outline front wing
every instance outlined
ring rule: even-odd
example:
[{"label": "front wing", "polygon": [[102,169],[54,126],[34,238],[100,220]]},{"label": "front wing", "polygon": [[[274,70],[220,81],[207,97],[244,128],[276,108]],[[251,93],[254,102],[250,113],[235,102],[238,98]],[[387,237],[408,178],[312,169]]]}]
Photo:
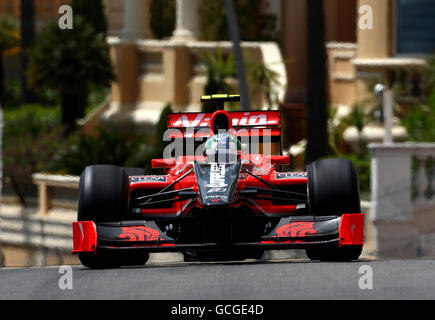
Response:
[{"label": "front wing", "polygon": [[334,246],[363,245],[364,231],[363,214],[344,214],[340,216],[315,217],[311,216],[299,216],[282,218],[273,231],[263,237],[257,242],[233,243],[224,245],[216,243],[179,243],[164,234],[153,221],[133,221],[96,223],[92,221],[85,221],[73,222],[73,236],[74,244],[73,253],[95,253],[100,249],[127,250],[145,250],[151,252],[156,252],[192,250],[212,250],[230,246],[235,247],[259,247],[269,250],[297,248],[305,248],[313,246]]}]

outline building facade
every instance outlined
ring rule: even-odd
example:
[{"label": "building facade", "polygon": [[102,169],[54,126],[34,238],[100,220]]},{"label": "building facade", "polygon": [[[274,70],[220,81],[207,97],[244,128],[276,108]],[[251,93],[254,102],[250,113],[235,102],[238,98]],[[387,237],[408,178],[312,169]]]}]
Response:
[{"label": "building facade", "polygon": [[[349,107],[373,97],[371,87],[376,81],[400,89],[400,101],[413,101],[423,96],[421,72],[425,64],[425,56],[434,51],[435,35],[435,4],[430,0],[324,0],[325,14],[325,38],[328,55],[330,105]],[[196,41],[199,27],[197,9],[200,0],[177,0],[176,26],[172,38],[164,41],[154,41],[150,26],[150,0],[105,0],[113,62],[118,72],[118,78],[112,87],[112,102],[98,115],[105,113],[104,119],[117,121],[125,117],[139,122],[143,119],[156,119],[158,112],[164,104],[171,103],[175,108],[192,110],[197,109],[205,82],[204,69],[198,58],[199,53],[221,46],[226,51],[231,51],[231,43],[210,43]],[[283,103],[304,109],[306,81],[306,0],[267,0],[265,10],[277,16],[280,38],[277,44],[243,43],[244,50],[253,61],[267,64],[280,74],[280,96]],[[58,8],[69,0],[37,0],[35,6],[37,31],[46,23],[59,17]],[[19,18],[20,0],[0,1],[0,14],[9,14]],[[253,95],[252,99],[256,108],[265,104],[264,94]],[[14,68],[14,57],[8,58],[7,69]],[[365,23],[371,24],[370,28],[365,28]]]}]

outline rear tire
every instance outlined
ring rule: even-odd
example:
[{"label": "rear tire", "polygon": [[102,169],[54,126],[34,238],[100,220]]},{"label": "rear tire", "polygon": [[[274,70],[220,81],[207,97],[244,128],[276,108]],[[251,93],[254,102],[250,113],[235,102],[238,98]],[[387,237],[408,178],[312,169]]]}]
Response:
[{"label": "rear tire", "polygon": [[[334,215],[341,216],[342,214],[361,213],[359,186],[357,170],[349,159],[325,159],[314,162],[307,167],[308,179],[308,194],[310,211],[313,216],[323,216]],[[306,251],[307,256],[312,260],[329,261],[349,261],[358,259],[362,251],[362,245],[351,245],[353,246],[320,248],[308,248]]]}]

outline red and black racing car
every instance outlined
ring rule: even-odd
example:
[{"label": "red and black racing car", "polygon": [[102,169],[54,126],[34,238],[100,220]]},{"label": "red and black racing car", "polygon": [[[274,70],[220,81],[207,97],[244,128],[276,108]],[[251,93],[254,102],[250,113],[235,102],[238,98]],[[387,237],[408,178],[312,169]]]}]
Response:
[{"label": "red and black racing car", "polygon": [[[307,166],[306,172],[282,172],[282,166],[289,164],[289,156],[281,156],[281,124],[279,111],[228,112],[221,110],[214,113],[175,113],[169,115],[167,121],[173,152],[182,154],[171,158],[152,160],[152,167],[164,169],[164,175],[147,175],[144,169],[119,167],[111,165],[95,165],[87,167],[80,176],[78,218],[73,224],[74,254],[78,254],[83,266],[97,268],[145,264],[151,252],[182,252],[186,261],[260,258],[265,250],[305,249],[309,259],[327,261],[350,261],[360,257],[363,244],[363,216],[361,212],[357,172],[351,161],[344,159],[328,159],[317,161]],[[239,96],[214,95],[203,97],[203,101],[218,104],[222,110],[223,102],[239,100]]]}]

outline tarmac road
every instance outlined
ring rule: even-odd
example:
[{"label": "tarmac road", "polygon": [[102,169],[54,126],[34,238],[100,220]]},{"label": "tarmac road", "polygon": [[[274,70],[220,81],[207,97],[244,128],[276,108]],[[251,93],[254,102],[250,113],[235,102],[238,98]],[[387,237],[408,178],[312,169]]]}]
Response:
[{"label": "tarmac road", "polygon": [[[90,270],[80,266],[72,266],[72,290],[59,288],[59,281],[64,274],[59,273],[59,267],[30,268],[0,268],[0,299],[54,299],[123,299],[196,300],[210,299],[241,300],[278,300],[313,299],[435,299],[435,260],[424,259],[416,260],[362,260],[350,263],[322,263],[299,259],[293,260],[260,262],[256,261],[215,263],[152,263],[142,267],[133,267],[118,269]],[[362,277],[368,276],[367,267],[361,266],[370,266],[373,273],[373,289],[362,290],[359,285]]]}]

